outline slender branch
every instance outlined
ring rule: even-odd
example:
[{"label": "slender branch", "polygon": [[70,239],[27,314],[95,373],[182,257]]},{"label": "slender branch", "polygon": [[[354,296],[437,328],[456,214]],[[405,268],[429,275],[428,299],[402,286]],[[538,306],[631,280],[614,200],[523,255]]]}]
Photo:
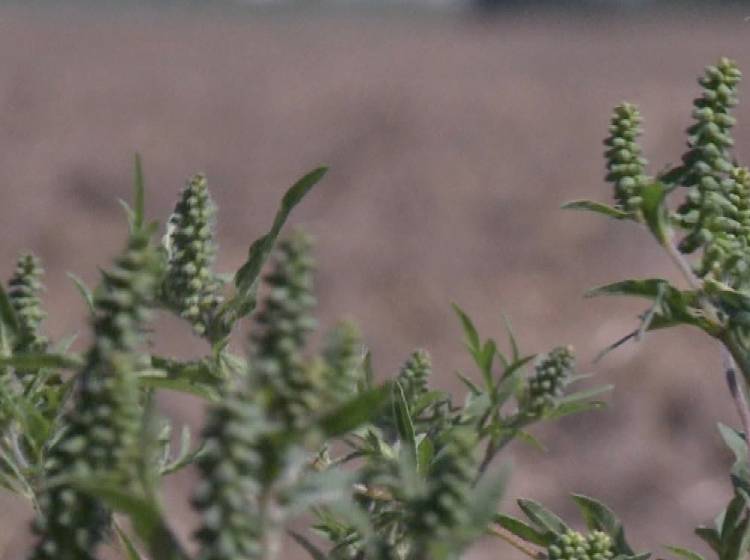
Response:
[{"label": "slender branch", "polygon": [[691,266],[675,246],[671,240],[666,240],[662,245],[670,258],[676,266],[677,266],[692,289],[699,291],[702,289],[702,282],[694,272]]},{"label": "slender branch", "polygon": [[533,548],[512,533],[501,527],[497,526],[491,526],[487,529],[489,533],[500,538],[527,556],[535,560],[546,560],[547,556],[542,552]]}]

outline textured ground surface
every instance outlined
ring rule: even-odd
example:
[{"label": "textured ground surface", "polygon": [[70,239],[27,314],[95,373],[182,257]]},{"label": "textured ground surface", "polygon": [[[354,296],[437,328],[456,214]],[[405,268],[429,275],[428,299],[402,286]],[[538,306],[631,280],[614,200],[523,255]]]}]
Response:
[{"label": "textured ground surface", "polygon": [[[0,274],[8,277],[16,251],[26,247],[41,255],[49,271],[48,330],[59,337],[80,325],[85,312],[65,272],[71,269],[90,281],[120,246],[124,223],[115,197],[128,197],[131,154],[137,149],[145,155],[151,215],[165,218],[184,179],[194,171],[206,171],[220,207],[221,266],[240,264],[249,241],[265,230],[280,192],[304,171],[324,162],[333,168],[328,179],[294,218],[318,239],[320,315],[324,326],[345,313],[361,323],[381,376],[390,375],[414,346],[431,348],[443,387],[458,389],[452,371],[469,368],[449,302],[458,302],[477,319],[483,333],[501,336],[501,311],[510,317],[527,352],[543,351],[558,343],[574,343],[586,369],[597,351],[633,326],[639,303],[581,299],[584,288],[626,276],[675,275],[643,231],[590,216],[559,212],[558,205],[570,198],[607,197],[600,155],[610,107],[625,98],[640,103],[647,120],[646,149],[656,168],[679,157],[698,72],[723,53],[735,57],[750,73],[750,25],[739,15],[693,20],[665,15],[638,22],[624,18],[565,21],[553,17],[502,20],[311,17],[220,18],[176,14],[121,16],[29,13],[0,7]],[[607,501],[629,523],[633,540],[645,548],[690,540],[692,526],[708,520],[724,503],[729,458],[719,443],[714,422],[735,420],[719,373],[717,349],[697,333],[676,331],[654,335],[638,346],[625,347],[596,367],[601,380],[618,385],[610,411],[574,419],[536,433],[550,448],[546,454],[517,445],[512,451],[516,474],[505,508],[514,512],[511,496],[540,498],[570,517],[565,491],[588,493]],[[0,509],[0,558],[18,559],[25,543],[28,508],[5,498]],[[182,325],[165,322],[169,334],[159,338],[163,351],[192,356],[201,352]],[[168,501],[184,512],[174,522],[185,535],[192,521],[184,510],[188,474],[170,482]],[[742,159],[750,158],[750,101],[739,109],[738,151]],[[172,401],[166,404],[177,418],[194,422],[197,408]],[[499,558],[507,551],[490,542],[472,551],[472,558]]]}]

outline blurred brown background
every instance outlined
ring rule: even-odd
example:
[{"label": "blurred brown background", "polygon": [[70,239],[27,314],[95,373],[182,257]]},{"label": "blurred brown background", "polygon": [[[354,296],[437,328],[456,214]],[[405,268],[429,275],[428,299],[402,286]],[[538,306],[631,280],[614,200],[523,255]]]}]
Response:
[{"label": "blurred brown background", "polygon": [[[736,423],[721,373],[717,348],[699,333],[684,329],[654,334],[641,343],[624,347],[593,368],[595,353],[635,326],[641,302],[581,299],[586,288],[628,276],[677,276],[643,230],[590,215],[559,211],[560,204],[572,198],[607,199],[601,152],[611,107],[624,99],[639,103],[646,119],[644,145],[654,171],[680,158],[699,72],[723,54],[734,58],[750,73],[750,26],[742,10],[695,14],[677,10],[637,12],[502,12],[491,18],[468,12],[302,10],[260,12],[239,10],[27,8],[5,4],[0,9],[0,271],[7,278],[18,250],[31,249],[42,257],[48,271],[47,331],[57,338],[81,327],[86,312],[66,271],[73,271],[94,284],[98,265],[107,263],[123,242],[124,219],[116,199],[129,197],[132,155],[137,149],[144,157],[150,215],[164,222],[187,175],[206,171],[220,210],[220,268],[231,271],[242,262],[249,242],[266,230],[281,192],[305,171],[320,164],[331,165],[330,174],[292,219],[317,237],[319,313],[324,328],[343,315],[359,321],[381,376],[392,375],[413,347],[431,349],[442,387],[456,391],[455,369],[472,372],[449,302],[457,302],[475,318],[483,335],[503,337],[501,313],[508,315],[526,352],[540,352],[562,342],[576,346],[582,367],[617,385],[610,410],[576,417],[534,432],[550,448],[546,454],[517,443],[505,457],[514,461],[513,482],[502,509],[516,513],[514,497],[536,497],[578,524],[566,492],[588,493],[609,503],[624,519],[637,546],[664,554],[661,544],[696,545],[691,528],[712,518],[726,502],[730,459],[715,430],[716,421]],[[29,510],[20,500],[3,496],[0,506],[0,558],[16,560],[25,548]],[[161,319],[160,351],[188,357],[205,351],[182,324]],[[188,472],[169,481],[166,500],[181,512],[174,524],[187,536],[193,521],[185,506],[192,479]],[[738,107],[737,154],[747,163],[750,138],[750,102]],[[167,399],[165,407],[180,422],[198,422],[201,407],[191,400]],[[470,552],[471,559],[515,557],[502,542],[485,542]]]}]

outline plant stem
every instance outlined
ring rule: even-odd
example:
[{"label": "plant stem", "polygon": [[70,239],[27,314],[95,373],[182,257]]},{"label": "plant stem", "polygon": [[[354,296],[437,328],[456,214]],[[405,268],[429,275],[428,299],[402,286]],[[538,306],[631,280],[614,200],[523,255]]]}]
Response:
[{"label": "plant stem", "polygon": [[726,348],[722,347],[722,354],[725,372],[729,389],[735,403],[743,428],[746,442],[750,436],[750,408],[748,404],[745,392],[745,385],[738,384],[736,373],[736,364]]},{"label": "plant stem", "polygon": [[527,556],[535,560],[546,560],[547,558],[546,554],[529,546],[504,528],[496,526],[491,526],[487,529],[489,533],[500,538]]},{"label": "plant stem", "polygon": [[662,245],[673,262],[679,269],[686,280],[692,289],[699,291],[702,289],[702,283],[683,256],[679,251],[671,240],[666,240]]}]

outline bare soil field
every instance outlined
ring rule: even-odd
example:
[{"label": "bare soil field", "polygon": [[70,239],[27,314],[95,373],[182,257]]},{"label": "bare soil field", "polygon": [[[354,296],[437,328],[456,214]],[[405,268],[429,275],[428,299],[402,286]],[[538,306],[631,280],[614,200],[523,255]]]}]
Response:
[{"label": "bare soil field", "polygon": [[[449,302],[457,302],[475,317],[483,333],[503,338],[501,312],[511,319],[523,348],[531,354],[565,342],[576,346],[582,369],[616,385],[609,410],[585,415],[534,432],[548,447],[547,453],[515,443],[511,451],[515,474],[502,508],[515,513],[514,498],[521,495],[538,499],[576,520],[566,492],[575,491],[605,500],[624,518],[638,547],[656,549],[663,544],[695,544],[691,529],[716,515],[730,491],[726,472],[731,459],[720,443],[716,421],[736,422],[720,369],[718,349],[699,333],[682,330],[653,334],[637,345],[625,346],[595,366],[590,362],[599,350],[634,327],[642,305],[631,301],[583,300],[584,289],[630,275],[678,278],[643,230],[558,209],[571,198],[608,198],[601,155],[611,107],[624,99],[639,103],[646,119],[644,145],[655,170],[680,158],[699,72],[721,55],[733,57],[750,73],[750,26],[739,13],[696,19],[665,15],[636,20],[623,17],[560,19],[556,16],[496,19],[288,15],[230,17],[182,14],[174,11],[83,15],[72,10],[36,12],[0,7],[0,274],[6,279],[21,248],[36,251],[48,268],[47,331],[56,338],[82,327],[86,311],[66,273],[73,270],[93,285],[99,264],[106,264],[121,246],[126,225],[116,197],[128,198],[133,151],[144,154],[150,215],[164,221],[186,177],[197,171],[206,172],[220,209],[221,268],[229,270],[241,263],[250,242],[266,230],[280,193],[303,172],[322,163],[332,166],[329,176],[293,219],[317,237],[319,313],[324,328],[343,315],[360,322],[380,376],[391,376],[414,347],[431,349],[441,387],[459,391],[454,370],[472,373]],[[0,559],[17,560],[27,544],[30,510],[18,500],[4,497],[0,505]],[[179,512],[173,523],[187,539],[194,521],[186,506],[194,475],[186,472],[169,481],[166,500]],[[162,318],[161,351],[184,356],[205,352],[182,324]],[[750,100],[738,108],[737,148],[740,160],[750,160]],[[199,423],[201,407],[189,400],[165,398],[165,409],[179,422]],[[471,552],[471,559],[514,557],[502,544],[486,542]]]}]

